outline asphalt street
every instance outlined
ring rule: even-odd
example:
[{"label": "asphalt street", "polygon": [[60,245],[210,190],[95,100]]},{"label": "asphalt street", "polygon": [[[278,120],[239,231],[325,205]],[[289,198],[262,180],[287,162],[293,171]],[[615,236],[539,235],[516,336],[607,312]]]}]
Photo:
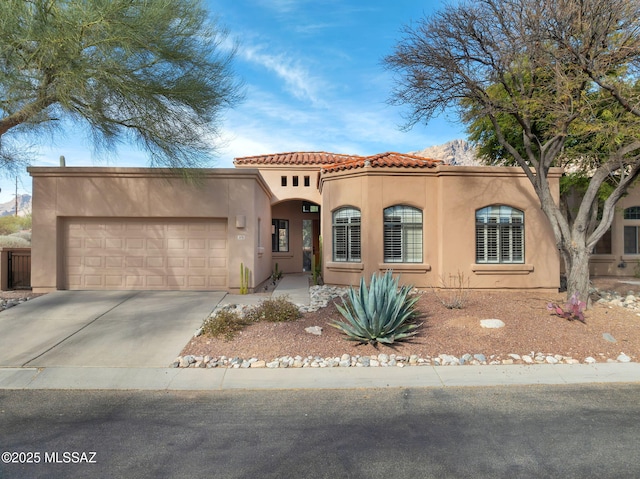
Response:
[{"label": "asphalt street", "polygon": [[308,478],[640,478],[640,459],[637,446],[640,442],[640,385],[634,384],[605,385],[363,389],[298,391],[115,391],[0,390],[0,478],[126,477],[131,478]]}]

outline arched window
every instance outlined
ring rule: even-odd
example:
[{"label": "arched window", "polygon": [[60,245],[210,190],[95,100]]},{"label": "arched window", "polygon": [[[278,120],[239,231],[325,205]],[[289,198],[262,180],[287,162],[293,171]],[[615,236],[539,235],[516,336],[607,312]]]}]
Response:
[{"label": "arched window", "polygon": [[[631,224],[624,224],[624,254],[640,254],[640,243],[639,239],[640,229],[640,223],[636,222],[632,222]],[[640,220],[640,206],[632,206],[624,210],[623,216],[624,220]]]},{"label": "arched window", "polygon": [[517,209],[503,205],[487,206],[476,211],[476,263],[524,263],[524,213]]},{"label": "arched window", "polygon": [[361,262],[361,215],[360,210],[352,207],[344,207],[338,209],[333,212],[333,261],[340,262]]},{"label": "arched window", "polygon": [[422,263],[422,258],[423,228],[422,215],[422,211],[413,207],[402,205],[396,205],[384,209],[384,263]]}]

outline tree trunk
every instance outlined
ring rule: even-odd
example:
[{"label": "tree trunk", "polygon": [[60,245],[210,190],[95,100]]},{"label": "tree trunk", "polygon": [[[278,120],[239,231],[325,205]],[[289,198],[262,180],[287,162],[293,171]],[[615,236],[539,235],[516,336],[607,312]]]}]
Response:
[{"label": "tree trunk", "polygon": [[568,261],[565,261],[566,272],[567,276],[567,299],[571,298],[574,294],[582,301],[589,305],[590,278],[589,267],[590,254],[585,247],[575,247],[567,251]]}]

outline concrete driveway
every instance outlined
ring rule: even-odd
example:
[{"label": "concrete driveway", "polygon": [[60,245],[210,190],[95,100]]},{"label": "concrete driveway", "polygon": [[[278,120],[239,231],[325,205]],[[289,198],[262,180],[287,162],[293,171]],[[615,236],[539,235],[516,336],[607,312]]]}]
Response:
[{"label": "concrete driveway", "polygon": [[227,293],[219,292],[162,291],[58,291],[26,302],[0,313],[0,367],[168,367],[204,320]]}]

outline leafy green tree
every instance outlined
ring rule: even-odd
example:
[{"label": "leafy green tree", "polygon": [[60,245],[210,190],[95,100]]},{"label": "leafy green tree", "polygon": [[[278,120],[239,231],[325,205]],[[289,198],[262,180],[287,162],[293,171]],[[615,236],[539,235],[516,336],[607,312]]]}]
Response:
[{"label": "leafy green tree", "polygon": [[[538,196],[542,210],[548,218],[567,273],[568,293],[586,301],[589,288],[589,258],[594,247],[610,226],[616,204],[640,173],[640,144],[637,121],[628,108],[624,111],[618,106],[621,102],[612,91],[602,86],[608,79],[625,94],[632,93],[639,74],[632,60],[640,57],[640,5],[638,1],[618,0],[477,0],[449,6],[405,29],[405,36],[385,60],[386,65],[398,74],[392,102],[409,106],[408,125],[426,122],[446,108],[456,108],[462,120],[476,126],[477,137],[488,155],[513,162],[523,169]],[[576,160],[581,147],[585,150],[581,161],[574,164],[589,179],[572,215],[553,197],[548,180],[549,170],[574,154]],[[615,183],[602,203],[601,189],[613,177]],[[593,74],[580,63],[576,51],[592,69]],[[598,36],[594,39],[590,25],[598,25]]]},{"label": "leafy green tree", "polygon": [[0,4],[0,167],[16,169],[30,159],[23,149],[28,138],[38,141],[43,133],[51,134],[62,128],[83,128],[97,151],[107,152],[121,142],[133,142],[149,153],[150,165],[177,168],[205,166],[210,159],[219,130],[222,110],[234,105],[242,96],[230,68],[234,50],[224,47],[225,33],[209,20],[200,0],[3,0]]},{"label": "leafy green tree", "polygon": [[[640,134],[640,124],[615,101],[600,101],[600,109],[592,112],[587,118],[578,118],[572,123],[562,151],[558,156],[554,164],[565,168],[565,173],[560,180],[560,205],[570,222],[574,221],[578,210],[576,199],[582,197],[588,189],[593,171],[607,161],[621,142],[629,142]],[[518,166],[517,160],[501,145],[491,121],[477,114],[476,107],[464,101],[465,110],[461,118],[467,125],[468,138],[477,148],[479,159],[488,165]],[[512,116],[502,114],[496,119],[509,144],[513,145],[522,157],[526,157],[522,129]],[[588,228],[591,232],[597,225],[605,201],[614,190],[618,182],[618,175],[612,174],[604,180],[599,189],[598,201],[594,202],[591,220]],[[596,96],[604,96],[601,91],[585,93],[592,96],[591,101],[592,105],[597,105]]]}]

